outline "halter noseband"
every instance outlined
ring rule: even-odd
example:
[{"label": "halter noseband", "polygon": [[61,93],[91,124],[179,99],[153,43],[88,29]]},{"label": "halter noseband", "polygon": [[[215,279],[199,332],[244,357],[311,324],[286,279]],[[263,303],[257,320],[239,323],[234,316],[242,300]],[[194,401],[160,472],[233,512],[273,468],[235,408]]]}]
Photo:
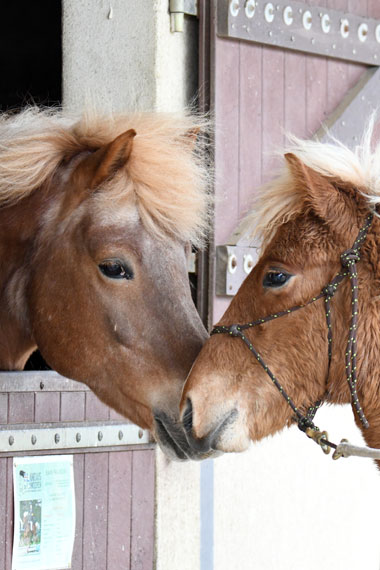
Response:
[{"label": "halter noseband", "polygon": [[[357,392],[356,358],[357,352],[358,298],[358,277],[356,264],[360,259],[360,249],[367,236],[374,214],[369,213],[352,247],[341,254],[340,258],[343,269],[322,289],[321,293],[305,303],[256,320],[245,324],[233,324],[229,326],[217,326],[211,331],[211,335],[225,333],[235,337],[240,337],[263,368],[277,389],[295,414],[298,427],[323,446],[323,442],[331,446],[336,447],[323,440],[315,435],[320,430],[312,423],[316,413],[322,402],[321,400],[317,402],[307,410],[306,415],[302,414],[251,342],[245,335],[244,331],[269,321],[282,317],[300,309],[324,297],[327,329],[328,353],[328,379],[332,354],[331,306],[330,302],[341,282],[348,276],[350,281],[351,291],[351,318],[345,358],[346,368],[346,377],[349,387],[353,405],[364,428],[368,428],[369,424],[360,404]],[[314,432],[312,436],[310,429]]]}]

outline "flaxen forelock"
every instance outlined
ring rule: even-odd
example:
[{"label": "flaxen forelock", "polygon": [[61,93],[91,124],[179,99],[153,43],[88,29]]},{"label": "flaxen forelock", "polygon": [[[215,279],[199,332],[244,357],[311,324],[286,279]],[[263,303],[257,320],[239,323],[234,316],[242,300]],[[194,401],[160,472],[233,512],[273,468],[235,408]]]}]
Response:
[{"label": "flaxen forelock", "polygon": [[126,170],[130,183],[125,185],[126,192],[134,192],[136,204],[143,222],[151,232],[158,236],[171,235],[183,240],[199,244],[207,233],[209,221],[210,201],[209,187],[210,175],[205,163],[205,137],[199,136],[196,146],[192,134],[209,128],[204,118],[188,113],[180,114],[142,113],[136,114],[102,115],[93,110],[88,110],[80,117],[58,110],[43,110],[33,107],[14,115],[1,115],[0,120],[0,205],[13,204],[24,198],[47,182],[57,170],[62,162],[86,150],[92,151],[109,142],[124,131],[133,128],[137,133],[130,158],[126,166]]},{"label": "flaxen forelock", "polygon": [[[288,137],[290,144],[281,154],[291,153],[295,155],[308,167],[329,178],[339,179],[349,183],[365,196],[371,209],[380,202],[380,143],[373,147],[373,135],[375,120],[375,114],[369,121],[360,143],[352,150],[332,137],[328,143],[315,140],[302,140],[292,136]],[[303,210],[306,194],[295,183],[290,169],[286,166],[278,177],[262,187],[259,191],[252,209],[241,223],[240,232],[249,235],[253,238],[258,237],[267,242],[273,234],[274,230],[284,223],[298,215]]]}]

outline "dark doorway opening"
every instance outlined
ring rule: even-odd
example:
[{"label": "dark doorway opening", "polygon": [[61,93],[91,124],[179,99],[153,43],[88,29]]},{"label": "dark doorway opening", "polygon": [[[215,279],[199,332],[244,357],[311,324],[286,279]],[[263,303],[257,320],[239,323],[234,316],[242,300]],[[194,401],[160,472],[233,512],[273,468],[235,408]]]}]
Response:
[{"label": "dark doorway opening", "polygon": [[[28,105],[57,106],[61,105],[62,91],[62,35],[61,0],[36,0],[28,2],[24,0],[14,0],[10,2],[4,2],[1,7],[0,30],[0,70],[1,74],[0,89],[0,111],[15,111]],[[45,370],[49,368],[37,350],[27,362],[25,370]]]},{"label": "dark doorway opening", "polygon": [[10,2],[2,2],[0,24],[0,67],[1,71],[0,94],[0,106],[2,111],[19,108],[29,104],[48,105],[57,105],[61,104],[62,82],[61,13],[61,0],[36,0],[29,2],[22,0],[14,0]]}]

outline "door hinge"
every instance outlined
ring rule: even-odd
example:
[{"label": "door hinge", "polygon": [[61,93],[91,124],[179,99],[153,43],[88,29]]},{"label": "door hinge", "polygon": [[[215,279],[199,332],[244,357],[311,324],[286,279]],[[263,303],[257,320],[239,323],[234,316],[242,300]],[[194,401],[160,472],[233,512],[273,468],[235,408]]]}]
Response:
[{"label": "door hinge", "polygon": [[60,451],[68,449],[73,450],[87,448],[106,448],[113,447],[121,449],[123,446],[149,444],[150,440],[149,432],[133,424],[108,421],[109,422],[78,422],[74,424],[56,423],[40,424],[12,425],[6,424],[0,425],[0,453],[36,452],[50,450]]},{"label": "door hinge", "polygon": [[169,6],[170,20],[171,32],[183,32],[184,22],[184,15],[186,15],[198,17],[198,0],[169,0]]}]

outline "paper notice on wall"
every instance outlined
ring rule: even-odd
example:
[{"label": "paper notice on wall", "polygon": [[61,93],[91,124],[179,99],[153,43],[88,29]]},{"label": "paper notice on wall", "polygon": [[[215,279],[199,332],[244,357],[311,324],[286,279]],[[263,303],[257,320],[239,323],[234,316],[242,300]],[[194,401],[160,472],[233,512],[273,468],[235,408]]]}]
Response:
[{"label": "paper notice on wall", "polygon": [[13,463],[14,497],[14,535],[12,565],[12,570],[44,570],[67,569],[71,568],[71,564],[75,532],[75,498],[72,454],[60,456],[47,456],[14,458]]}]

